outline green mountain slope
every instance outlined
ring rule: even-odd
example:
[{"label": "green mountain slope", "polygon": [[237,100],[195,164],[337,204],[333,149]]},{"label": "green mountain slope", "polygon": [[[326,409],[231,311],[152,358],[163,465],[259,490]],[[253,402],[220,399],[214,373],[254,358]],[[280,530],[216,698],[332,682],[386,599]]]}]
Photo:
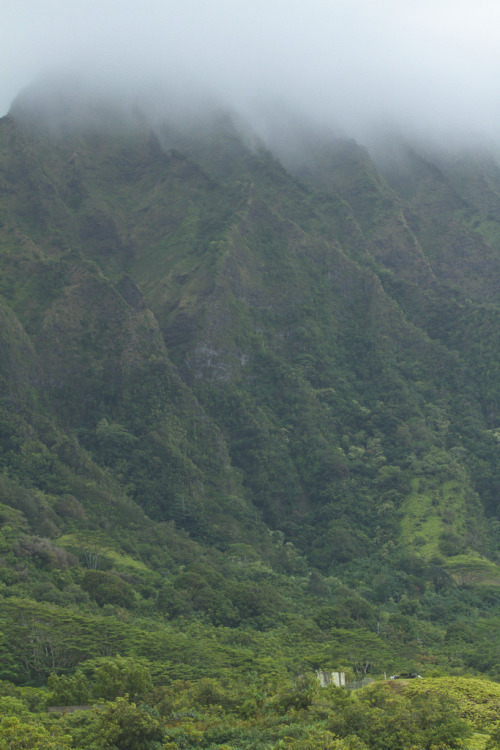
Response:
[{"label": "green mountain slope", "polygon": [[178,679],[286,678],[314,668],[345,666],[358,673],[434,669],[500,674],[495,630],[500,612],[498,549],[500,470],[498,348],[498,249],[495,207],[500,188],[497,166],[484,155],[453,156],[403,149],[397,160],[374,161],[358,144],[337,139],[303,147],[286,169],[266,148],[253,147],[225,117],[197,130],[151,125],[137,113],[131,119],[91,104],[79,123],[57,114],[57,128],[27,95],[0,124],[0,464],[0,554],[4,679],[44,686],[50,673],[69,676],[92,659],[119,654],[146,662],[157,687]]}]

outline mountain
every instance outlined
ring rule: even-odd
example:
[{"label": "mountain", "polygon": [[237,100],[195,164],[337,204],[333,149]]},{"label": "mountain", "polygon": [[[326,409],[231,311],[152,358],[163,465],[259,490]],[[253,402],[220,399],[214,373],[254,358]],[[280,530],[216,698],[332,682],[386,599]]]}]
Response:
[{"label": "mountain", "polygon": [[500,166],[486,150],[450,150],[394,139],[372,151],[344,137],[301,134],[293,148],[277,156],[229,115],[215,113],[193,126],[158,118],[67,92],[39,96],[26,92],[0,122],[0,457],[2,680],[43,687],[51,673],[70,679],[108,655],[144,660],[157,686],[179,679],[241,679],[243,674],[293,676],[312,668],[348,668],[359,674],[409,670],[474,671],[498,678],[500,436]]}]

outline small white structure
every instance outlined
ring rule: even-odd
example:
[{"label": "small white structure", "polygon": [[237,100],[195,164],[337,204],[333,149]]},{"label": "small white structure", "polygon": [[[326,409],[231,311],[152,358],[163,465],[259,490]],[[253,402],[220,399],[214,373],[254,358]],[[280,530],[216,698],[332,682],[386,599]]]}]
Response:
[{"label": "small white structure", "polygon": [[343,672],[335,671],[317,670],[316,675],[321,687],[325,687],[333,683],[336,687],[346,687],[345,673]]}]

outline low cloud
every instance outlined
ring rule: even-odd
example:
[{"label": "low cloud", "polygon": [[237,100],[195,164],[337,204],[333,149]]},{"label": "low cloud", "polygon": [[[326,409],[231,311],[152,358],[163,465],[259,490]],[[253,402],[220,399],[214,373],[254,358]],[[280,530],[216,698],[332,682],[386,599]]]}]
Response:
[{"label": "low cloud", "polygon": [[500,130],[500,107],[496,81],[500,60],[500,5],[486,0],[475,3],[445,0],[379,0],[266,0],[133,0],[20,0],[4,13],[0,42],[0,60],[4,74],[0,102],[4,113],[19,90],[47,71],[74,75],[76,71],[95,87],[115,91],[118,97],[140,92],[151,101],[176,98],[191,107],[208,99],[243,113],[262,134],[272,128],[277,112],[307,118],[322,127],[334,127],[361,139],[376,126],[446,137],[466,137],[479,134],[494,137]]}]

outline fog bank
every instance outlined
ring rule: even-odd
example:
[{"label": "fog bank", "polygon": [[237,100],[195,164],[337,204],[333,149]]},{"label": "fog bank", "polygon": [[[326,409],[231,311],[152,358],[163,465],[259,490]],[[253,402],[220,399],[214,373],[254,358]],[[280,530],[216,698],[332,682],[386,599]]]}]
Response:
[{"label": "fog bank", "polygon": [[5,11],[0,36],[0,59],[4,73],[0,89],[0,103],[4,114],[18,91],[40,76],[62,74],[121,99],[139,94],[159,111],[176,100],[178,109],[195,118],[208,101],[241,113],[263,137],[269,137],[280,118],[303,118],[321,128],[334,128],[363,141],[373,129],[385,128],[443,138],[496,137],[500,129],[500,108],[496,79],[500,61],[500,5],[489,0],[474,3],[445,0],[407,0],[403,3],[392,0],[276,0],[264,2],[260,0],[133,0],[73,0],[21,0]]}]

